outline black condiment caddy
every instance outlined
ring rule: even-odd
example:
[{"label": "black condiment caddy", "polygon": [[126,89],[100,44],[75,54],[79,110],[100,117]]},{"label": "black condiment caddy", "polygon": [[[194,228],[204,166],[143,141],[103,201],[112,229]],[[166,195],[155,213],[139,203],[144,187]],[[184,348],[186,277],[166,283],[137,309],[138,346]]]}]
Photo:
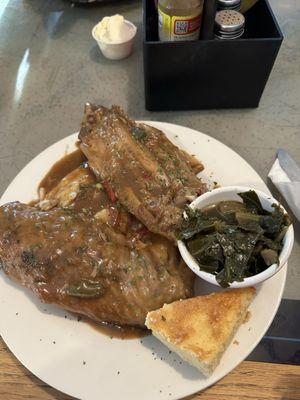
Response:
[{"label": "black condiment caddy", "polygon": [[233,40],[203,40],[180,42],[159,42],[158,34],[157,11],[153,0],[143,0],[144,22],[143,42],[144,58],[145,100],[146,109],[154,111],[165,110],[207,109],[218,108],[247,108],[257,107],[283,39],[281,31],[267,0],[259,0],[250,10],[245,13],[246,22],[245,33],[242,38]]}]

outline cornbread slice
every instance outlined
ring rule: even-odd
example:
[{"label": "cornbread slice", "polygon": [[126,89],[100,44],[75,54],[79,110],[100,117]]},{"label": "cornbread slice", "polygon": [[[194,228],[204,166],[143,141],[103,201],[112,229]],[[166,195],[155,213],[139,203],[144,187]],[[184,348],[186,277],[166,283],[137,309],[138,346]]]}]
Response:
[{"label": "cornbread slice", "polygon": [[176,301],[170,304],[165,304],[162,308],[148,313],[145,324],[159,340],[163,342],[169,349],[175,352],[183,359],[197,368],[205,375],[210,375],[219,363],[224,352],[232,340],[238,328],[245,320],[248,307],[254,296],[255,292],[255,288],[245,288],[241,289],[234,289],[208,295],[195,297],[185,300]]}]

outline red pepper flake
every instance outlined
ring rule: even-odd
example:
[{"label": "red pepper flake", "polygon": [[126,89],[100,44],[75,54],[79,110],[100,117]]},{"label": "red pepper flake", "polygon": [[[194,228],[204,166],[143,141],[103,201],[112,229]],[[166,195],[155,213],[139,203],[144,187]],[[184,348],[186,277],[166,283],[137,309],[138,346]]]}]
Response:
[{"label": "red pepper flake", "polygon": [[143,178],[148,179],[152,178],[151,177],[151,174],[150,174],[147,172],[143,171],[142,174]]},{"label": "red pepper flake", "polygon": [[141,229],[137,231],[137,239],[142,239],[150,233],[150,231],[145,227],[141,228]]},{"label": "red pepper flake", "polygon": [[103,182],[102,183],[102,184],[106,191],[108,196],[112,203],[115,203],[117,200],[117,198],[109,182],[105,181]]}]

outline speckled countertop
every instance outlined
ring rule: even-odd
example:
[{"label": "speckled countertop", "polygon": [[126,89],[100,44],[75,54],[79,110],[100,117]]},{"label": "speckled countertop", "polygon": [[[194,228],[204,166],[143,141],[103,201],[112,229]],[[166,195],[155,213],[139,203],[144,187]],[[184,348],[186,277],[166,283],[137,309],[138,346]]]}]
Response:
[{"label": "speckled countertop", "polygon": [[[111,3],[75,7],[67,0],[1,0],[0,5],[0,161],[0,192],[2,193],[13,178],[32,158],[51,144],[77,130],[80,122],[84,103],[88,101],[105,104],[118,103],[132,116],[139,119],[151,119],[176,123],[197,129],[214,137],[232,148],[249,162],[265,180],[273,161],[277,148],[284,147],[300,163],[300,0],[270,0],[285,38],[258,109],[244,110],[226,110],[150,113],[145,110],[143,80],[141,30],[141,2],[136,0],[115,1]],[[130,58],[116,63],[102,58],[90,32],[92,27],[101,17],[119,12],[138,26],[139,30],[134,53]],[[290,261],[285,297],[300,299],[300,225],[296,224],[296,242]]]}]

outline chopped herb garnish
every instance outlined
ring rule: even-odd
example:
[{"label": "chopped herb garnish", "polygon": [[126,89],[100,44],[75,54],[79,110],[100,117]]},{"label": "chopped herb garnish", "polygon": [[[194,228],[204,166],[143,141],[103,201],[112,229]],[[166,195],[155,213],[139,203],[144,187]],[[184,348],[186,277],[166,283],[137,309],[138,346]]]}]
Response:
[{"label": "chopped herb garnish", "polygon": [[37,250],[43,247],[42,243],[37,243],[32,245],[28,248],[32,251]]},{"label": "chopped herb garnish", "polygon": [[179,178],[179,179],[183,185],[187,184],[188,180],[187,178],[183,177]]},{"label": "chopped herb garnish", "polygon": [[24,264],[28,267],[36,267],[38,264],[38,262],[36,257],[33,251],[29,249],[30,250],[24,250],[21,254],[21,259]]},{"label": "chopped herb garnish", "polygon": [[147,134],[145,130],[138,126],[134,126],[131,128],[131,132],[134,138],[140,141],[145,141],[146,137],[147,139]]},{"label": "chopped herb garnish", "polygon": [[85,253],[88,248],[88,246],[84,245],[76,247],[75,251],[76,255],[81,255]]},{"label": "chopped herb garnish", "polygon": [[69,285],[63,290],[63,293],[68,295],[70,296],[82,298],[95,298],[103,295],[104,293],[104,288],[102,284],[101,283],[87,280],[83,280]]}]

